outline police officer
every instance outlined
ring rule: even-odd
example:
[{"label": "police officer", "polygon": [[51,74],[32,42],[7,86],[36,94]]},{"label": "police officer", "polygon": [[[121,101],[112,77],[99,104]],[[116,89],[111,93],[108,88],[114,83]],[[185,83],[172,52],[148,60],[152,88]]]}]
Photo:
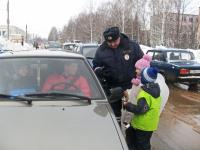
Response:
[{"label": "police officer", "polygon": [[[100,46],[97,51],[95,55],[95,57],[93,61],[93,68],[97,76],[100,80],[101,81],[105,81],[106,85],[104,89],[107,95],[109,94],[109,89],[117,87],[121,87],[124,91],[127,89],[131,88],[132,84],[131,83],[132,78],[135,77],[135,65],[136,61],[142,58],[143,54],[143,53],[140,48],[139,44],[129,39],[125,34],[121,33],[120,32],[118,27],[111,27],[106,29],[103,33],[105,40]],[[121,114],[122,102],[120,97],[119,100],[112,103],[111,102],[111,106],[116,117],[119,123],[120,123],[121,118]]]}]

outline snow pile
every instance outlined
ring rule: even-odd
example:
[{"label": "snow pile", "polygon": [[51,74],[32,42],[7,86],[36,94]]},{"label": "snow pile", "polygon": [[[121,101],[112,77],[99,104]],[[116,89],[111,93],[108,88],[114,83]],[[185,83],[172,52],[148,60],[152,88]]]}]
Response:
[{"label": "snow pile", "polygon": [[21,44],[22,43],[14,43],[8,40],[6,40],[2,38],[0,38],[0,45],[2,48],[3,49],[16,51],[19,50],[29,50],[33,49],[33,46],[27,43],[24,43],[23,47]]},{"label": "snow pile", "polygon": [[145,55],[147,51],[153,48],[151,47],[149,47],[145,45],[140,45],[140,47],[144,53]]},{"label": "snow pile", "polygon": [[8,42],[6,46],[6,49],[13,50],[13,51],[22,50],[29,50],[33,49],[33,47],[27,43],[24,43],[23,47],[21,44],[22,43],[16,43]]},{"label": "snow pile", "polygon": [[167,49],[167,47],[160,45],[155,47],[157,49]]},{"label": "snow pile", "polygon": [[194,54],[196,60],[200,63],[200,49],[195,50],[197,49],[186,49],[188,50]]}]

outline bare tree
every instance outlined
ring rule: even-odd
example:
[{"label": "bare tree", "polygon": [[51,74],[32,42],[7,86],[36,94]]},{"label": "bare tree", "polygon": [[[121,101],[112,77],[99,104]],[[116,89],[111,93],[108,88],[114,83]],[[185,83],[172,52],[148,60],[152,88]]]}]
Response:
[{"label": "bare tree", "polygon": [[[160,45],[166,45],[167,43],[166,32],[167,34],[169,30],[170,31],[174,29],[169,29],[169,26],[170,27],[174,27],[170,25],[171,26],[165,25],[168,24],[167,19],[170,19],[171,17],[171,13],[174,12],[175,8],[175,0],[151,0],[150,6],[152,11],[151,25],[151,29],[155,30],[150,32],[155,32],[153,33],[155,34],[151,33],[151,39],[153,39],[152,43]],[[167,27],[168,29],[166,29]]]},{"label": "bare tree", "polygon": [[90,19],[90,41],[92,44],[93,40],[93,0],[90,0],[90,12],[89,13],[90,17],[89,21]]},{"label": "bare tree", "polygon": [[176,23],[176,32],[175,43],[175,47],[176,47],[180,48],[181,46],[180,41],[185,39],[186,38],[181,39],[181,36],[180,36],[183,30],[183,23],[185,20],[184,15],[185,11],[190,4],[192,2],[188,0],[175,0],[175,4],[177,16]]},{"label": "bare tree", "polygon": [[54,27],[53,26],[49,34],[48,39],[50,41],[57,41],[58,39],[58,33],[56,28]]},{"label": "bare tree", "polygon": [[64,26],[62,31],[61,36],[64,42],[71,41],[76,39],[76,20],[75,22],[76,18],[71,18],[68,23],[68,24]]},{"label": "bare tree", "polygon": [[105,29],[106,28],[110,26],[119,26],[122,32],[126,33],[130,36],[137,32],[135,27],[134,29],[133,26],[138,27],[139,25],[139,18],[137,21],[136,18],[133,14],[133,12],[135,12],[135,1],[133,0],[124,0],[116,1],[118,0],[114,0],[109,2],[103,3],[102,3],[95,11],[92,2],[94,1],[90,1],[91,3],[90,2],[89,12],[85,11],[81,13],[75,18],[71,19],[68,24],[64,27],[62,33],[62,37],[66,40],[70,38],[72,38],[73,31],[74,33],[76,38],[84,42],[94,42],[94,41],[98,42],[102,42],[103,38],[102,34]]}]

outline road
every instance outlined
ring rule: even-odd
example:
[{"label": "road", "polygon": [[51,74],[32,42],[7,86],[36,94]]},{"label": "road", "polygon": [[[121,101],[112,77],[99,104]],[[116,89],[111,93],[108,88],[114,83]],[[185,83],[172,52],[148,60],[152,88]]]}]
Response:
[{"label": "road", "polygon": [[192,92],[182,88],[172,85],[170,85],[170,94],[169,99],[165,108],[165,109],[161,115],[159,126],[159,129],[155,132],[154,133],[151,141],[152,145],[152,150],[200,150],[200,92]]}]

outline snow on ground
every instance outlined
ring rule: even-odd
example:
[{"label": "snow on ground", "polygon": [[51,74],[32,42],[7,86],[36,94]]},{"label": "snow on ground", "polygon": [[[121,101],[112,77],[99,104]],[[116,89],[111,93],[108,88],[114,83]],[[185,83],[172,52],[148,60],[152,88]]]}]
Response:
[{"label": "snow on ground", "polygon": [[11,50],[15,51],[20,50],[28,50],[33,49],[33,46],[27,43],[24,43],[23,47],[21,44],[22,43],[14,43],[8,40],[1,38],[0,39],[0,45],[2,48],[3,49]]}]

